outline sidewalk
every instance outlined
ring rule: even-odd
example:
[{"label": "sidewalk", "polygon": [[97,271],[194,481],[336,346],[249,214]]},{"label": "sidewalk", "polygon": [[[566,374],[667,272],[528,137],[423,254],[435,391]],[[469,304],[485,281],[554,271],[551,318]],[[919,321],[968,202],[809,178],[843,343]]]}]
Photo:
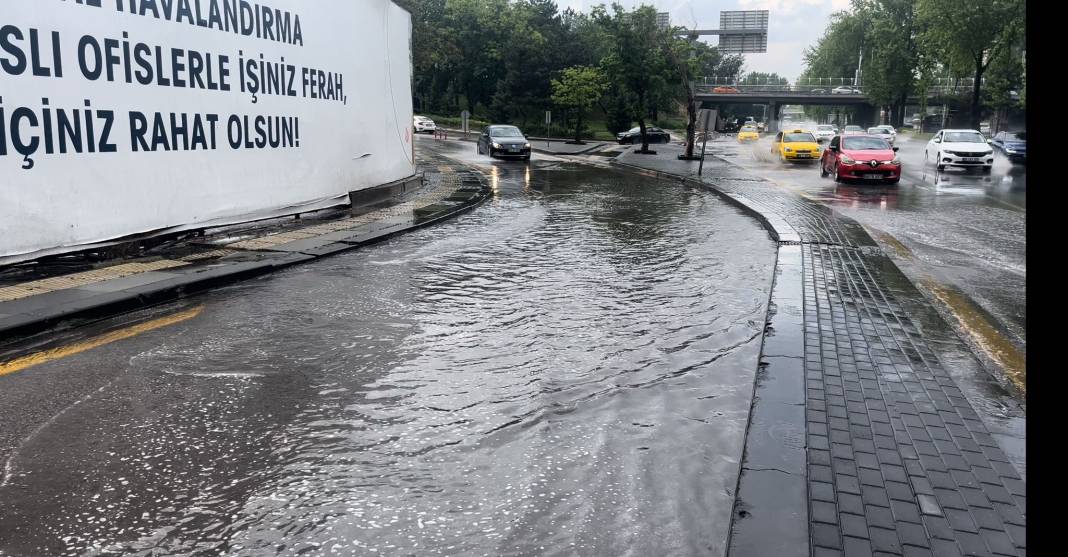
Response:
[{"label": "sidewalk", "polygon": [[732,555],[1025,555],[1026,509],[1025,482],[939,357],[948,347],[966,348],[860,225],[816,202],[801,197],[708,155],[703,179],[696,178],[697,162],[675,161],[675,151],[665,149],[655,156],[623,154],[614,163],[686,180],[691,185],[711,188],[762,221],[780,244],[775,286],[740,478],[730,545]]},{"label": "sidewalk", "polygon": [[11,268],[0,276],[0,338],[5,341],[48,330],[64,328],[161,303],[345,251],[454,216],[484,201],[491,193],[486,179],[479,173],[438,155],[417,155],[417,172],[423,175],[422,187],[404,196],[371,206],[316,214],[302,220],[290,218],[239,227],[230,227],[194,240],[172,243],[151,251],[151,256],[81,265],[82,269],[17,273]]}]

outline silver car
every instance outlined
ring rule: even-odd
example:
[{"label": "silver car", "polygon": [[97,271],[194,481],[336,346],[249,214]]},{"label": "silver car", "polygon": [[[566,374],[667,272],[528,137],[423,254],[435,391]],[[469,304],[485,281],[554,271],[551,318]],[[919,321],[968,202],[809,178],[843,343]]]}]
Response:
[{"label": "silver car", "polygon": [[870,135],[882,138],[892,145],[894,144],[896,137],[890,130],[883,126],[874,127],[868,128],[867,133]]}]

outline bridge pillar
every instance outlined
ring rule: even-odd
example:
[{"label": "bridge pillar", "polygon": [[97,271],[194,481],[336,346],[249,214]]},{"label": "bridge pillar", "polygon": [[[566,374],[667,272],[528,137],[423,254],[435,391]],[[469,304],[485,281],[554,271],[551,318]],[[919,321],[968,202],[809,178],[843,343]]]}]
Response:
[{"label": "bridge pillar", "polygon": [[779,103],[773,102],[768,102],[768,113],[766,125],[766,131],[773,133],[780,131],[781,125],[782,107]]}]

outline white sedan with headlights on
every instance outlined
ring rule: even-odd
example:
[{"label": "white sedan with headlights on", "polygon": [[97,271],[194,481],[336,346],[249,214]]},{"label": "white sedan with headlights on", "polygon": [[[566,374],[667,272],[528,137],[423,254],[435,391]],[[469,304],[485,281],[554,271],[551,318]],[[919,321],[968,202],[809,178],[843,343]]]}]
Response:
[{"label": "white sedan with headlights on", "polygon": [[934,163],[940,171],[952,166],[967,168],[974,167],[981,168],[984,173],[990,173],[994,162],[993,148],[988,144],[988,140],[977,130],[955,129],[947,129],[939,132],[929,141],[925,148],[925,162]]}]

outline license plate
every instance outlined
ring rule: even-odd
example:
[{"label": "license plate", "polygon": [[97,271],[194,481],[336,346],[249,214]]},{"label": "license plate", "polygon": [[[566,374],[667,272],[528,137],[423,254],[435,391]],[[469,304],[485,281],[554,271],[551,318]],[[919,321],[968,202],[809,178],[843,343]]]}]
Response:
[{"label": "license plate", "polygon": [[865,179],[870,179],[875,180],[882,179],[884,176],[880,174],[864,174],[863,177]]},{"label": "license plate", "polygon": [[963,162],[981,162],[982,160],[981,158],[969,157],[964,157],[966,158],[962,158]]},{"label": "license plate", "polygon": [[511,148],[510,147],[509,152],[514,153],[518,153],[519,151],[519,149],[517,148]]},{"label": "license plate", "polygon": [[811,158],[811,155],[809,154],[797,154],[795,158]]}]

